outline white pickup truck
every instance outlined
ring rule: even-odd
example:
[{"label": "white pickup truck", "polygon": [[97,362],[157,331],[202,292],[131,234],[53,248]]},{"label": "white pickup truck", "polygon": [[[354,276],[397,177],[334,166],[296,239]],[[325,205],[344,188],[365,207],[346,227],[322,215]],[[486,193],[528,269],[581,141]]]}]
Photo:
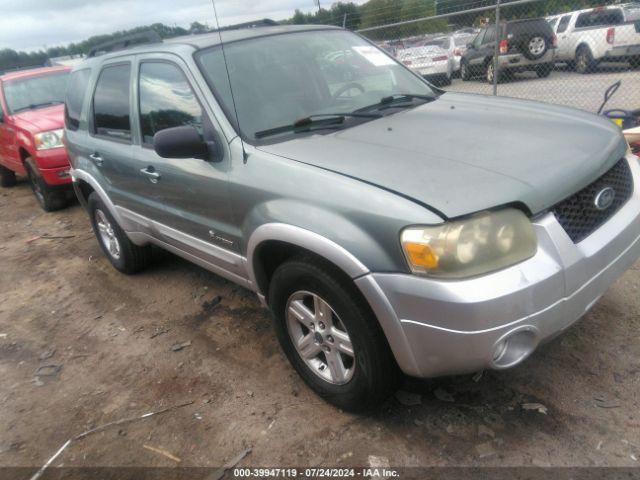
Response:
[{"label": "white pickup truck", "polygon": [[565,62],[579,73],[589,73],[601,62],[629,62],[632,68],[640,68],[640,3],[631,3],[612,6],[581,10],[553,16],[547,18],[557,37],[556,62]]}]

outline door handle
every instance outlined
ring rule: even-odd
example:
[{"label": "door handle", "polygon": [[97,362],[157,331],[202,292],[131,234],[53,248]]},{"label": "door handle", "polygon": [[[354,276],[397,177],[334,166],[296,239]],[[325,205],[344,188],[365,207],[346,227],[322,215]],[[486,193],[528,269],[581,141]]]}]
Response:
[{"label": "door handle", "polygon": [[161,178],[161,174],[156,171],[153,166],[149,166],[140,170],[141,173],[148,177],[149,181],[154,184],[158,183],[159,179]]},{"label": "door handle", "polygon": [[92,153],[94,154],[89,155],[90,160],[96,165],[98,166],[102,166],[104,162],[103,158],[97,153]]}]

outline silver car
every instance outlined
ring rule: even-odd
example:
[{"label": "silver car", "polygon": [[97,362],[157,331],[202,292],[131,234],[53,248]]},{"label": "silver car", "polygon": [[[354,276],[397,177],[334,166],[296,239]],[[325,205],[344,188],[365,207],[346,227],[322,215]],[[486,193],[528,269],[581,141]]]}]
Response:
[{"label": "silver car", "polygon": [[[451,37],[441,37],[420,42],[414,46],[408,48],[402,49],[397,52],[397,58],[405,65],[420,75],[437,84],[446,86],[450,85],[455,69],[454,49],[453,47],[454,43]],[[459,68],[459,58],[458,60],[458,70]]]},{"label": "silver car", "polygon": [[[151,245],[162,247],[252,291],[273,314],[275,332],[289,361],[309,386],[323,398],[351,412],[370,409],[392,393],[402,372],[419,378],[514,367],[585,314],[640,253],[640,166],[617,127],[607,120],[578,110],[507,98],[443,92],[358,35],[337,28],[317,26],[272,26],[192,36],[94,55],[72,72],[67,97],[65,139],[72,165],[73,184],[106,258],[116,269],[132,275],[152,262]],[[343,78],[345,60],[358,75]]]}]

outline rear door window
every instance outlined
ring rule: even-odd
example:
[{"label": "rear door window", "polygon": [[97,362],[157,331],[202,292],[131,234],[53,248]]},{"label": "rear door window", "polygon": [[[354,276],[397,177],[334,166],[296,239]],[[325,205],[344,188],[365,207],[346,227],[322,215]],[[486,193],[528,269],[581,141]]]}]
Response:
[{"label": "rear door window", "polygon": [[201,106],[183,72],[174,64],[163,62],[145,62],[140,65],[139,87],[140,109],[140,120],[143,143],[148,145],[153,143],[153,138],[156,133],[162,130],[179,126],[192,125],[201,133],[203,113]]},{"label": "rear door window", "polygon": [[130,78],[131,68],[130,64],[119,64],[104,67],[97,82],[93,100],[94,128],[94,134],[120,140],[131,141],[130,108]]},{"label": "rear door window", "polygon": [[66,95],[65,108],[65,124],[66,128],[73,131],[78,130],[83,106],[89,79],[91,73],[91,69],[84,69],[73,72],[70,77]]},{"label": "rear door window", "polygon": [[562,33],[566,31],[571,18],[571,15],[564,15],[560,20],[558,24],[557,31],[557,33]]},{"label": "rear door window", "polygon": [[576,21],[576,28],[595,27],[618,25],[624,23],[623,15],[621,9],[606,9],[602,10],[594,10],[589,12],[585,12],[579,15]]}]

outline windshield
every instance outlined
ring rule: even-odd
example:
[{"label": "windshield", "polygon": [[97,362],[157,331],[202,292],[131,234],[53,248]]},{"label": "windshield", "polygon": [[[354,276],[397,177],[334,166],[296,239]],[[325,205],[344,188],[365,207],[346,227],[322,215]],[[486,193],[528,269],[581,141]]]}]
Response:
[{"label": "windshield", "polygon": [[[256,133],[291,124],[297,120],[315,115],[352,112],[380,102],[382,98],[397,94],[408,93],[435,96],[435,92],[423,81],[383,52],[355,34],[343,31],[324,30],[276,35],[224,44],[224,58],[220,46],[204,50],[196,55],[202,70],[219,101],[231,119],[235,119],[234,104],[237,111],[237,123],[244,138],[251,142],[256,142]],[[232,88],[229,87],[224,64],[226,56]],[[366,120],[350,118],[346,126]],[[273,139],[279,142],[292,133]]]},{"label": "windshield", "polygon": [[30,109],[64,103],[66,88],[69,72],[65,71],[55,73],[7,81],[4,85],[4,93],[8,108],[11,114]]}]

